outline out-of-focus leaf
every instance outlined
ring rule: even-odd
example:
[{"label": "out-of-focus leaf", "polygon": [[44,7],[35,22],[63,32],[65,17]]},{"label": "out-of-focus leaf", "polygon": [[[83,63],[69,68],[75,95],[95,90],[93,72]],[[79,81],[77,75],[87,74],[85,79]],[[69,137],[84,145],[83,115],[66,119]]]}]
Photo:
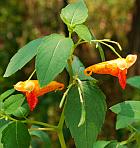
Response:
[{"label": "out-of-focus leaf", "polygon": [[13,93],[14,93],[15,89],[11,89],[6,91],[0,95],[0,101],[2,101]]},{"label": "out-of-focus leaf", "polygon": [[137,132],[136,136],[135,134],[136,141],[138,148],[140,147],[140,132]]},{"label": "out-of-focus leaf", "polygon": [[116,129],[118,129],[126,127],[131,124],[135,122],[140,121],[140,101],[125,101],[121,103],[115,105],[110,108],[112,112],[116,113],[117,115]]},{"label": "out-of-focus leaf", "polygon": [[69,58],[71,51],[71,50],[73,46],[73,42],[70,38],[66,38],[62,35],[57,34],[53,34],[44,39],[42,43],[39,48],[36,59],[36,66],[37,76],[41,87],[45,86],[46,85],[52,81],[64,68],[66,65],[68,57]]},{"label": "out-of-focus leaf", "polygon": [[8,77],[16,72],[20,69],[26,64],[36,55],[38,48],[42,41],[42,38],[41,38],[34,40],[30,42],[20,49],[18,51],[12,58],[10,61],[10,63],[9,63],[5,73],[4,76],[4,77]]},{"label": "out-of-focus leaf", "polygon": [[93,147],[91,148],[106,148],[104,147],[110,143],[110,141],[109,141],[96,141],[93,145]]},{"label": "out-of-focus leaf", "polygon": [[119,145],[119,143],[118,142],[114,140],[115,141],[111,140],[113,141],[98,141],[94,143],[92,148],[127,148],[127,147],[123,145]]},{"label": "out-of-focus leaf", "polygon": [[88,15],[88,10],[83,0],[79,0],[78,2],[67,5],[66,7],[61,10],[61,12],[60,16],[64,23],[71,27],[72,27],[78,24],[82,24],[87,19]]},{"label": "out-of-focus leaf", "polygon": [[22,117],[26,117],[30,111],[29,108],[28,104],[26,103],[22,105],[23,106],[18,107],[16,111],[12,113],[14,116],[24,118]]},{"label": "out-of-focus leaf", "polygon": [[140,89],[140,76],[135,76],[127,79],[127,84],[128,84],[136,88]]},{"label": "out-of-focus leaf", "polygon": [[24,102],[25,98],[22,94],[16,94],[18,95],[13,95],[8,98],[4,101],[4,112],[7,114],[11,114],[15,112],[22,104]]},{"label": "out-of-focus leaf", "polygon": [[78,126],[79,120],[80,122],[81,112],[81,105],[80,101],[79,92],[77,86],[73,86],[70,90],[67,97],[67,100],[65,108],[65,118],[67,127],[69,128],[73,138],[74,138],[77,148],[91,148],[96,140],[97,136],[100,131],[103,124],[105,118],[106,108],[105,97],[101,90],[93,83],[87,82],[82,82],[83,95],[83,99],[85,104],[85,109],[86,113],[85,120],[84,124],[79,127]]},{"label": "out-of-focus leaf", "polygon": [[80,38],[86,41],[90,42],[92,38],[91,34],[87,26],[86,26],[82,24],[83,25],[76,25],[76,28],[75,26],[74,30],[78,35]]},{"label": "out-of-focus leaf", "polygon": [[1,140],[3,144],[4,148],[28,148],[30,144],[30,137],[27,127],[25,126],[26,125],[20,122],[11,122],[2,132],[2,140]]},{"label": "out-of-focus leaf", "polygon": [[[43,143],[43,148],[51,148],[51,142],[49,137],[47,133],[42,131],[31,131],[30,134],[31,136],[35,136],[39,138],[40,138],[40,139],[44,144]],[[38,128],[38,126],[32,126],[32,128]]]},{"label": "out-of-focus leaf", "polygon": [[110,143],[103,148],[127,148],[127,146],[125,145],[119,145],[119,143],[118,142],[114,140],[115,141],[110,141]]}]

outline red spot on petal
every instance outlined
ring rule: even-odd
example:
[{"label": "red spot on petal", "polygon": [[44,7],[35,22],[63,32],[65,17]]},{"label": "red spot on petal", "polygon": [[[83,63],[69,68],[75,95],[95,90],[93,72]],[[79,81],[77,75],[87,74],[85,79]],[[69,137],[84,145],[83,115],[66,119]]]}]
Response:
[{"label": "red spot on petal", "polygon": [[123,89],[125,89],[126,85],[126,79],[127,69],[123,70],[121,70],[119,69],[118,77],[120,85],[122,88]]},{"label": "red spot on petal", "polygon": [[36,96],[34,92],[29,92],[31,93],[28,92],[26,93],[27,101],[31,111],[33,111],[36,106],[38,102],[38,98]]}]

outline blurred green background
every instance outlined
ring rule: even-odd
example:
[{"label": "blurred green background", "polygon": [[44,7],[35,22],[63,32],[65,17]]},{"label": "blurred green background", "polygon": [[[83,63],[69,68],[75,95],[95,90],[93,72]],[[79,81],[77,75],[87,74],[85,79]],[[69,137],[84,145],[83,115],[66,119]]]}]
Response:
[{"label": "blurred green background", "polygon": [[[11,57],[16,53],[19,48],[23,46],[30,41],[36,38],[53,33],[62,33],[67,35],[67,31],[66,28],[61,20],[59,15],[62,8],[66,6],[68,2],[73,2],[74,0],[14,0],[0,0],[0,93],[1,93],[8,89],[13,87],[14,84],[21,80],[26,80],[30,75],[34,68],[34,59],[29,63],[22,69],[10,77],[8,78],[2,78]],[[128,77],[140,74],[140,64],[139,60],[140,44],[140,0],[122,0],[124,1],[116,0],[85,0],[86,3],[89,10],[89,16],[86,24],[95,35],[97,39],[108,38],[119,42],[124,50],[120,54],[125,57],[128,53],[134,53],[138,54],[138,59],[136,64],[129,70]],[[94,76],[99,79],[99,84],[102,89],[107,97],[108,108],[114,104],[115,104],[124,100],[135,99],[140,100],[140,92],[128,86],[125,91],[122,91],[118,83],[116,78],[109,76]],[[59,120],[59,118],[61,111],[58,107],[62,94],[61,92],[59,92],[46,94],[44,99],[40,99],[40,103],[37,108],[34,112],[30,114],[30,117],[42,121],[46,121],[49,123],[56,124]],[[123,130],[115,132],[115,115],[109,111],[108,111],[105,124],[99,138],[107,140],[111,139],[115,139],[122,140],[127,138],[127,131]],[[78,49],[76,49],[75,53],[81,60],[86,66],[96,63],[101,61],[98,51],[92,46],[92,47],[86,44],[82,44]],[[64,129],[64,130],[67,143],[69,147],[74,147],[73,141],[67,128]],[[51,139],[52,147],[60,147],[58,142],[57,135],[49,133]],[[117,57],[112,52],[105,47],[103,47],[105,52],[106,58],[107,60],[112,59]],[[65,71],[57,79],[67,84],[68,77]],[[33,147],[43,147],[41,141],[33,140]],[[34,75],[34,79],[36,78]]]}]

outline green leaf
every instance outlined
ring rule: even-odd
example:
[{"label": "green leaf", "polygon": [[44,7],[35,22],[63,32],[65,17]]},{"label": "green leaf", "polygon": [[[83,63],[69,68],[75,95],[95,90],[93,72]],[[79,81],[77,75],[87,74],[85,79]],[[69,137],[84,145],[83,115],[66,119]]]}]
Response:
[{"label": "green leaf", "polygon": [[109,141],[96,141],[93,145],[93,147],[91,148],[103,148],[109,144],[111,142]]},{"label": "green leaf", "polygon": [[0,95],[0,101],[2,101],[16,91],[14,90],[16,89],[11,89],[6,91]]},{"label": "green leaf", "polygon": [[125,101],[121,103],[115,105],[110,108],[112,112],[116,113],[117,115],[116,129],[124,128],[131,124],[135,122],[140,121],[140,101]]},{"label": "green leaf", "polygon": [[39,46],[42,41],[42,38],[41,38],[34,40],[30,42],[20,49],[18,51],[12,58],[10,61],[10,63],[9,63],[5,73],[4,76],[4,77],[8,77],[16,72],[20,69],[32,59],[36,54]]},{"label": "green leaf", "polygon": [[29,107],[27,103],[23,104],[22,106],[18,107],[16,111],[12,113],[14,116],[21,118],[26,117],[29,113],[30,112]]},{"label": "green leaf", "polygon": [[85,120],[84,124],[79,127],[78,128],[78,124],[80,120],[81,114],[81,106],[79,94],[77,86],[73,86],[70,90],[67,97],[67,100],[65,108],[65,118],[67,127],[69,128],[73,138],[74,138],[76,145],[77,148],[89,148],[93,147],[93,144],[96,140],[98,133],[99,133],[104,122],[106,110],[106,106],[105,97],[101,90],[91,82],[82,82],[83,98],[85,105],[85,109],[86,113]]},{"label": "green leaf", "polygon": [[10,122],[12,123],[8,125],[2,132],[2,140],[1,140],[4,146],[4,148],[28,148],[30,144],[30,136],[27,128],[23,123],[19,122]]},{"label": "green leaf", "polygon": [[[35,136],[39,138],[40,138],[40,140],[44,143],[43,146],[45,148],[51,148],[51,142],[49,137],[48,134],[42,131],[31,131],[30,134],[31,136]],[[39,128],[36,126],[32,126],[32,128]]]},{"label": "green leaf", "polygon": [[13,95],[9,97],[9,98],[4,101],[4,110],[6,114],[11,114],[15,112],[22,104],[24,102],[25,98],[22,94],[16,94],[18,95]]},{"label": "green leaf", "polygon": [[127,79],[127,84],[128,84],[136,88],[140,89],[140,76],[135,76]]},{"label": "green leaf", "polygon": [[69,58],[71,51],[71,50],[73,46],[73,42],[70,38],[66,38],[62,35],[56,34],[52,34],[43,40],[42,44],[40,45],[36,59],[36,66],[37,76],[41,87],[45,86],[46,85],[52,81],[64,68],[66,65],[68,57]]},{"label": "green leaf", "polygon": [[7,124],[8,122],[9,124],[9,121],[2,119],[0,119],[0,131],[1,133],[1,128]]},{"label": "green leaf", "polygon": [[[73,56],[72,68],[73,74],[75,77],[77,74],[79,79],[84,81],[85,80],[93,80],[96,84],[97,80],[90,76],[86,76],[84,73],[85,66],[84,68],[84,66],[80,60],[77,56]],[[68,68],[68,64],[66,68],[67,70],[69,72]]]},{"label": "green leaf", "polygon": [[110,143],[103,148],[126,148],[128,147],[124,145],[120,145],[116,140],[112,141],[114,140],[110,141]]},{"label": "green leaf", "polygon": [[92,36],[87,26],[86,26],[82,24],[83,25],[76,25],[76,28],[75,26],[74,30],[78,35],[80,38],[81,39],[82,39],[89,42],[92,40]]},{"label": "green leaf", "polygon": [[95,142],[92,148],[127,148],[127,147],[122,145],[121,147],[118,142],[114,140],[115,141],[111,140],[113,141],[99,141]]},{"label": "green leaf", "polygon": [[3,119],[0,119],[0,148],[3,148],[3,144],[1,142],[2,135],[2,131],[8,126],[9,123],[10,122]]},{"label": "green leaf", "polygon": [[4,104],[1,100],[0,103],[0,113],[4,113]]},{"label": "green leaf", "polygon": [[78,2],[67,5],[66,7],[61,10],[61,12],[60,16],[64,23],[71,27],[72,27],[78,24],[81,24],[86,21],[86,20],[88,16],[88,10],[83,0],[82,0],[78,1]]}]

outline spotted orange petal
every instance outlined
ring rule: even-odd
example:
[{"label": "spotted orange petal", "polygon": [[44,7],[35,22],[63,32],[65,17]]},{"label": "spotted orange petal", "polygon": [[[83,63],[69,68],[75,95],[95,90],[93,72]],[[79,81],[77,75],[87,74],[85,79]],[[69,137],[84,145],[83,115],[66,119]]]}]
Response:
[{"label": "spotted orange petal", "polygon": [[16,90],[21,92],[25,94],[27,99],[27,101],[29,105],[31,111],[33,111],[36,106],[38,102],[38,98],[36,97],[41,96],[49,92],[56,90],[60,90],[64,89],[64,84],[62,83],[58,83],[60,82],[53,81],[46,86],[42,88],[40,88],[38,81],[39,80],[28,80],[23,82],[22,81],[18,82],[15,86],[14,84],[14,87]]},{"label": "spotted orange petal", "polygon": [[120,58],[104,62],[103,62],[90,66],[84,70],[84,74],[88,76],[89,76],[93,73],[91,72],[98,74],[110,74],[110,75],[118,77],[120,85],[121,85],[122,89],[125,89],[126,85],[126,79],[127,69],[133,65],[136,61],[137,57],[137,55],[130,55],[132,54],[129,55],[125,58]]}]

